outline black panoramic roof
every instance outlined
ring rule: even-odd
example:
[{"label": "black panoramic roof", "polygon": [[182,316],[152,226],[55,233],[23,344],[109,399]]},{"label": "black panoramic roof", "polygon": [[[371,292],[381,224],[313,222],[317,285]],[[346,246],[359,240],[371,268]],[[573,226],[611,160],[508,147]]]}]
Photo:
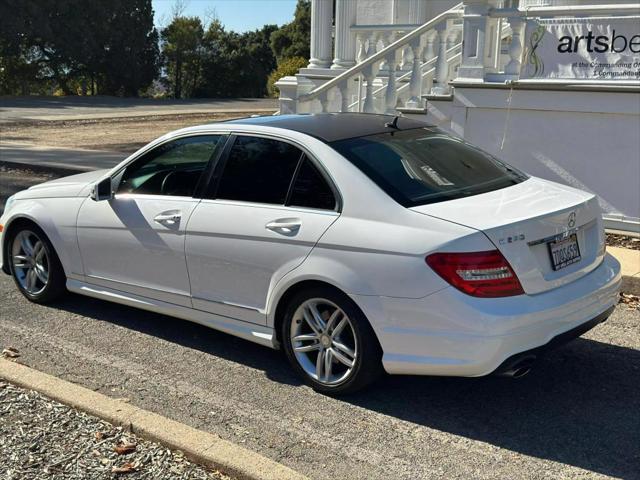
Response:
[{"label": "black panoramic roof", "polygon": [[226,123],[253,125],[260,125],[286,129],[307,134],[328,143],[349,138],[359,137],[398,130],[405,130],[433,126],[428,123],[399,116],[395,128],[387,126],[396,117],[392,115],[353,113],[321,113],[319,114],[297,114],[262,116],[232,120]]}]

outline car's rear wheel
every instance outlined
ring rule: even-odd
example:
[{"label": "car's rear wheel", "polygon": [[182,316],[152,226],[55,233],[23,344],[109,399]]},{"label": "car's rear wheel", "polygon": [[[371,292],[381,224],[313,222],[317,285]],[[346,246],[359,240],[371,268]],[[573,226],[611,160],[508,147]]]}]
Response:
[{"label": "car's rear wheel", "polygon": [[318,287],[301,292],[293,297],[289,303],[282,324],[282,338],[285,351],[290,362],[308,384],[320,392],[330,394],[341,394],[353,392],[366,386],[375,380],[381,372],[381,350],[374,332],[364,315],[349,297],[329,287]]},{"label": "car's rear wheel", "polygon": [[9,262],[11,273],[21,293],[28,299],[37,303],[48,303],[58,298],[66,292],[66,278],[61,264],[51,243],[41,229],[35,225],[26,223],[16,228],[11,234],[8,245]]}]

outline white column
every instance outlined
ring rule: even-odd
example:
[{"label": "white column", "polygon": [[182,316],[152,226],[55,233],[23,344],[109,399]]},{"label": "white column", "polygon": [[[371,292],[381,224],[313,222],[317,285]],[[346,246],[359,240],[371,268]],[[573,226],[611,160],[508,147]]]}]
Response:
[{"label": "white column", "polygon": [[486,0],[466,0],[465,3],[463,19],[463,44],[462,61],[458,71],[458,78],[484,80],[484,68],[485,36],[487,16],[489,9],[489,2]]},{"label": "white column", "polygon": [[331,32],[333,16],[333,0],[312,0],[311,7],[311,41],[310,50],[311,58],[308,68],[328,68],[331,64],[331,45],[332,43]]},{"label": "white column", "polygon": [[421,24],[426,23],[427,19],[427,5],[425,0],[408,0],[408,17],[409,23],[417,24]]},{"label": "white column", "polygon": [[356,52],[356,45],[355,36],[350,27],[356,23],[357,5],[357,0],[336,0],[335,31],[335,54],[333,62],[332,69],[345,69],[349,68],[355,64]]}]

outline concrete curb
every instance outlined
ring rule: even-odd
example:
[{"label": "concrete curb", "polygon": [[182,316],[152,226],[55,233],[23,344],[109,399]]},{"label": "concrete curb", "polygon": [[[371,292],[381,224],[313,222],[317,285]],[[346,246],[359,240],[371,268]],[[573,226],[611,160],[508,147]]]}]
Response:
[{"label": "concrete curb", "polygon": [[622,271],[622,283],[621,290],[622,292],[640,296],[640,250],[634,250],[626,248],[616,247],[607,247],[607,252],[612,255],[620,262]]},{"label": "concrete curb", "polygon": [[302,480],[308,478],[291,469],[259,454],[243,448],[212,434],[202,431],[122,401],[112,398],[12,361],[0,359],[0,378],[21,387],[36,391],[50,398],[105,420],[113,424],[130,428],[133,433],[171,448],[182,451],[188,459],[194,462],[220,471],[234,478],[250,480]]}]

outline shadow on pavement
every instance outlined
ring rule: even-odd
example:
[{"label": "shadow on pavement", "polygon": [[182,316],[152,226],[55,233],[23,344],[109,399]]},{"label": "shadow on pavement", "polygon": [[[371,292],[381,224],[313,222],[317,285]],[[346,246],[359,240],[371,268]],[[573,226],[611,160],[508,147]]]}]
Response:
[{"label": "shadow on pavement", "polygon": [[[591,340],[579,338],[540,359],[531,374],[519,380],[491,377],[470,379],[456,378],[386,376],[368,390],[338,400],[419,425],[487,443],[526,455],[549,460],[612,476],[630,479],[640,477],[640,351]],[[273,381],[293,385],[302,385],[280,353],[199,325],[98,300],[73,295],[56,307],[102,321],[106,321],[263,371]]]},{"label": "shadow on pavement", "polygon": [[279,352],[198,324],[168,316],[70,293],[65,299],[55,303],[54,308],[58,308],[100,321],[104,321],[159,338],[188,348],[198,350],[231,361],[264,371],[268,378],[280,383],[292,385],[303,385],[291,371],[284,355]]}]

